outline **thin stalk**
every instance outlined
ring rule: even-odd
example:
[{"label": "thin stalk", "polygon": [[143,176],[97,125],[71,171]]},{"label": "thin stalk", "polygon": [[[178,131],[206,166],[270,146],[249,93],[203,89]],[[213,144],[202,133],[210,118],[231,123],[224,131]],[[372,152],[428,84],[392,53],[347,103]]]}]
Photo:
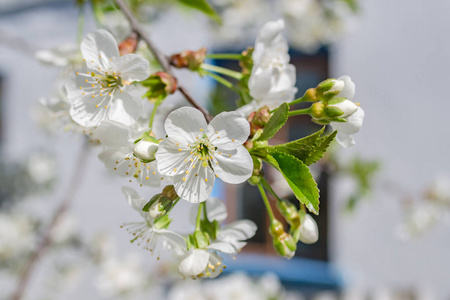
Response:
[{"label": "thin stalk", "polygon": [[162,103],[163,99],[161,100],[159,100],[155,102],[150,118],[149,123],[149,131],[153,130],[152,129],[152,126],[154,119],[155,116],[158,108],[161,103]]},{"label": "thin stalk", "polygon": [[306,97],[303,97],[299,98],[287,104],[290,106],[303,102],[307,102],[307,98]]},{"label": "thin stalk", "polygon": [[240,80],[242,78],[242,74],[238,72],[221,67],[213,65],[205,64],[201,64],[200,68],[201,67],[204,70],[206,70],[221,74],[227,76]]},{"label": "thin stalk", "polygon": [[[161,52],[158,49],[153,43],[146,35],[140,24],[131,11],[127,5],[121,0],[115,0],[115,2],[130,23],[133,32],[137,34],[138,38],[144,41],[147,45],[147,46],[154,56],[163,70],[167,73],[175,77],[171,69],[169,62],[169,58]],[[211,121],[212,117],[210,113],[196,102],[194,98],[180,85],[178,85],[178,90],[182,93],[185,98],[192,106],[201,111],[207,121]]]},{"label": "thin stalk", "polygon": [[221,54],[211,53],[213,54],[208,54],[207,53],[206,58],[215,59],[222,59],[235,60],[239,60],[243,57],[242,56],[241,54],[227,53],[219,53]]},{"label": "thin stalk", "polygon": [[235,87],[234,86],[231,82],[216,74],[205,70],[203,70],[203,73],[209,76],[226,87],[234,91],[236,91]]},{"label": "thin stalk", "polygon": [[279,201],[281,202],[283,201],[275,192],[271,187],[267,181],[266,181],[264,177],[262,177],[261,180],[262,185],[263,185],[265,189],[266,187],[266,191],[267,189],[269,193]]},{"label": "thin stalk", "polygon": [[266,194],[262,185],[259,182],[258,187],[259,191],[263,199],[268,214],[271,222],[275,219],[274,213],[273,212]]},{"label": "thin stalk", "polygon": [[290,111],[288,112],[288,116],[303,115],[309,114],[311,110],[310,106],[309,108],[296,110],[292,111]]},{"label": "thin stalk", "polygon": [[195,231],[200,231],[201,218],[202,210],[204,206],[205,202],[201,202],[199,205],[197,217],[196,222]]},{"label": "thin stalk", "polygon": [[85,13],[84,1],[79,7],[78,18],[77,37],[77,43],[80,44],[83,38],[84,32]]}]

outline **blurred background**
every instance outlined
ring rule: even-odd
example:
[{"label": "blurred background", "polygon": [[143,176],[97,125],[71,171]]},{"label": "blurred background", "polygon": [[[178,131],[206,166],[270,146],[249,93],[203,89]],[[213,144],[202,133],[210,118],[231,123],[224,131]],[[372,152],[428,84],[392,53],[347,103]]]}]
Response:
[{"label": "blurred background", "polygon": [[[268,20],[284,17],[291,50],[291,62],[296,65],[299,95],[326,78],[350,75],[356,84],[356,102],[360,102],[366,113],[363,129],[356,136],[356,145],[350,149],[341,149],[337,144],[313,171],[321,189],[321,214],[316,218],[320,232],[319,242],[313,245],[299,244],[295,257],[289,261],[276,256],[267,232],[268,221],[260,210],[258,195],[250,186],[230,187],[218,184],[214,193],[227,201],[229,220],[248,217],[258,224],[258,233],[218,280],[180,281],[174,276],[175,268],[163,255],[159,262],[146,251],[128,242],[131,236],[119,226],[136,220],[137,214],[129,208],[119,188],[128,181],[109,173],[97,157],[100,147],[83,148],[84,137],[75,131],[58,128],[38,104],[61,92],[62,75],[68,63],[65,57],[38,51],[66,45],[66,50],[76,46],[79,11],[73,0],[0,0],[0,298],[8,299],[16,287],[17,280],[52,216],[74,181],[72,174],[77,167],[77,157],[83,152],[86,169],[79,177],[80,183],[73,195],[73,202],[53,233],[55,240],[38,262],[22,299],[378,299],[450,299],[450,221],[450,169],[447,115],[450,110],[447,82],[450,78],[450,40],[447,29],[450,25],[450,2],[443,0],[363,0],[291,0],[275,1],[253,0],[210,0],[223,21],[222,27],[198,11],[173,1],[131,1],[150,36],[163,52],[169,54],[206,47],[208,51],[220,53],[239,52],[253,45],[259,28]],[[234,99],[209,79],[180,71],[179,78],[196,99],[208,104],[214,113],[234,108]],[[93,31],[102,20],[117,39],[122,40],[130,33],[123,16],[113,9],[105,9],[101,17],[85,4],[84,34]],[[298,118],[275,138],[279,141],[303,137],[315,129],[308,118]],[[174,228],[181,231],[189,225],[189,204],[183,201],[173,210]],[[179,94],[167,100],[174,107],[185,103]],[[94,1],[94,7],[107,7],[109,1]],[[232,69],[238,66],[221,62],[212,62]],[[141,194],[155,192],[142,187]],[[283,194],[282,183],[275,186]],[[280,179],[273,175],[273,183]]]}]

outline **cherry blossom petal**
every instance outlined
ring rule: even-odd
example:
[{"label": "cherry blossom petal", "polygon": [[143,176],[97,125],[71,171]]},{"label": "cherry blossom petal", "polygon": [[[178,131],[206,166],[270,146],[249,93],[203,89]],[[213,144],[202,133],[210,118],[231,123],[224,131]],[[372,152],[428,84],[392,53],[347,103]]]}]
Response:
[{"label": "cherry blossom petal", "polygon": [[202,167],[200,160],[196,165],[195,171],[192,171],[188,174],[179,174],[174,177],[174,186],[177,193],[181,198],[187,200],[188,202],[195,203],[206,201],[211,194],[214,186],[215,176],[213,170],[209,166],[205,167]]},{"label": "cherry blossom petal", "polygon": [[191,149],[184,145],[184,141],[180,141],[178,136],[177,138],[168,137],[161,142],[155,155],[156,159],[158,163],[158,169],[161,173],[166,175],[173,176],[182,173],[184,174],[185,169],[184,171],[183,167],[190,156]]},{"label": "cherry blossom petal", "polygon": [[211,244],[207,247],[209,249],[219,251],[228,254],[237,254],[237,249],[231,244],[227,242],[221,241],[219,242],[215,242]]},{"label": "cherry blossom petal", "polygon": [[253,162],[251,156],[247,150],[242,146],[241,146],[234,150],[223,150],[219,149],[221,154],[215,153],[214,158],[217,163],[213,165],[215,173],[225,182],[232,184],[236,184],[241,183],[245,181],[251,177],[253,168]]},{"label": "cherry blossom petal", "polygon": [[240,114],[236,112],[222,112],[213,119],[208,126],[208,135],[210,140],[213,145],[217,147],[222,149],[227,150],[235,149],[240,146],[245,142],[246,142],[250,133],[250,126],[248,121]]},{"label": "cherry blossom petal", "polygon": [[355,90],[356,88],[354,83],[349,76],[342,76],[338,79],[344,81],[344,87],[339,94],[339,97],[342,97],[352,100],[355,94]]},{"label": "cherry blossom petal", "polygon": [[123,56],[112,59],[111,63],[112,69],[116,71],[118,76],[125,80],[130,82],[135,81],[141,81],[147,79],[150,75],[149,62],[146,60],[135,54],[129,54]]},{"label": "cherry blossom petal", "polygon": [[112,121],[107,121],[102,122],[99,127],[95,130],[95,134],[102,144],[108,147],[126,147],[132,150],[130,143],[131,135],[129,128],[120,123]]},{"label": "cherry blossom petal", "polygon": [[332,126],[334,130],[338,130],[337,134],[336,139],[344,148],[348,148],[354,145],[355,143],[354,139],[352,135],[360,131],[363,123],[364,116],[364,112],[359,106],[357,111],[347,118],[347,122],[331,122],[331,126]]},{"label": "cherry blossom petal", "polygon": [[103,71],[108,71],[110,68],[110,59],[120,56],[117,43],[113,36],[105,30],[101,29],[87,35],[83,40],[81,44],[81,50],[83,57],[86,61],[87,66],[92,69],[97,70],[99,68]]},{"label": "cherry blossom petal", "polygon": [[204,271],[207,266],[210,255],[207,250],[196,249],[192,249],[183,256],[178,266],[178,272],[183,276],[196,276]]},{"label": "cherry blossom petal", "polygon": [[134,209],[141,215],[146,219],[147,219],[148,213],[143,212],[142,209],[148,201],[148,200],[145,199],[139,196],[139,194],[133,189],[129,187],[123,186],[122,188],[122,192],[125,196],[129,205]]},{"label": "cherry blossom petal", "polygon": [[201,130],[205,130],[207,126],[206,121],[202,113],[198,110],[194,108],[190,107],[182,107],[170,113],[167,118],[165,124],[165,128],[166,132],[169,137],[173,136],[183,140],[186,142],[183,144],[189,144],[193,143],[196,139],[201,137]]},{"label": "cherry blossom petal", "polygon": [[142,102],[139,97],[135,88],[131,86],[129,86],[120,91],[115,91],[114,96],[114,101],[110,104],[108,116],[109,119],[123,124],[127,126],[133,125],[140,116],[142,112]]}]

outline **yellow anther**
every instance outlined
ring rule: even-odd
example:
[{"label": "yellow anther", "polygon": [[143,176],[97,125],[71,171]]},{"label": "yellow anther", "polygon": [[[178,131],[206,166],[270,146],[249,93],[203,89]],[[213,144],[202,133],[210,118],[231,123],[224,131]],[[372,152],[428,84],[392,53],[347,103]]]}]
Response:
[{"label": "yellow anther", "polygon": [[186,181],[186,178],[182,178],[183,181]]},{"label": "yellow anther", "polygon": [[207,180],[209,179],[205,178],[205,182],[209,181]]},{"label": "yellow anther", "polygon": [[233,140],[232,138],[232,142],[235,142],[234,138]]},{"label": "yellow anther", "polygon": [[179,152],[183,151],[181,150],[183,149],[178,149]]},{"label": "yellow anther", "polygon": [[79,75],[79,72],[76,72],[76,75]]},{"label": "yellow anther", "polygon": [[126,176],[127,175],[130,173],[126,172]]},{"label": "yellow anther", "polygon": [[186,174],[189,174],[189,171],[185,171]]},{"label": "yellow anther", "polygon": [[85,95],[84,91],[82,94],[83,95]]},{"label": "yellow anther", "polygon": [[151,173],[154,175],[156,175],[156,172],[154,171]]},{"label": "yellow anther", "polygon": [[174,168],[174,172],[178,171],[176,170],[178,169]]},{"label": "yellow anther", "polygon": [[107,109],[107,106],[103,107],[106,109]]},{"label": "yellow anther", "polygon": [[92,98],[96,97],[94,96],[96,95],[92,95]]},{"label": "yellow anther", "polygon": [[98,108],[98,105],[95,105],[96,108]]},{"label": "yellow anther", "polygon": [[201,131],[203,132],[203,129],[201,127],[200,130]]},{"label": "yellow anther", "polygon": [[358,105],[356,106],[360,106],[360,103],[358,102],[354,104]]},{"label": "yellow anther", "polygon": [[147,176],[146,179],[147,180],[150,178]]},{"label": "yellow anther", "polygon": [[216,134],[218,134],[218,131],[215,131]]},{"label": "yellow anther", "polygon": [[86,80],[85,78],[85,82],[88,82],[87,78]]},{"label": "yellow anther", "polygon": [[215,177],[217,178],[218,176],[216,173]]},{"label": "yellow anther", "polygon": [[123,93],[123,90],[120,90],[121,93]]},{"label": "yellow anther", "polygon": [[104,94],[100,93],[100,97],[101,96]]}]

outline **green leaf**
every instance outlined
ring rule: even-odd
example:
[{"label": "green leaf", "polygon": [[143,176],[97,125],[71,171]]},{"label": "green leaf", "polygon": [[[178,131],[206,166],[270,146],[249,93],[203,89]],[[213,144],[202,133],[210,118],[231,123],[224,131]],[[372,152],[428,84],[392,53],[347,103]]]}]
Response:
[{"label": "green leaf", "polygon": [[287,103],[282,103],[278,108],[273,114],[265,127],[263,132],[257,140],[268,140],[274,136],[283,126],[286,122],[288,118],[289,106]]},{"label": "green leaf", "polygon": [[309,211],[317,215],[319,212],[319,192],[317,185],[310,172],[308,167],[295,157],[286,153],[274,152],[272,154],[267,156],[266,161],[278,169],[284,177],[293,191],[297,199],[307,207]]},{"label": "green leaf", "polygon": [[268,147],[269,154],[271,154],[279,152],[288,154],[293,156],[300,160],[300,161],[305,162],[310,155],[313,151],[316,146],[320,136],[326,127],[322,127],[320,130],[306,137],[284,144],[273,146]]},{"label": "green leaf", "polygon": [[214,20],[215,21],[220,24],[222,23],[220,17],[206,0],[179,0],[179,2],[185,5],[194,9],[196,9],[204,13]]},{"label": "green leaf", "polygon": [[309,157],[303,162],[308,166],[316,162],[321,159],[332,141],[333,141],[338,131],[334,131],[334,132],[327,136],[318,139],[317,143],[315,148],[311,151]]}]

